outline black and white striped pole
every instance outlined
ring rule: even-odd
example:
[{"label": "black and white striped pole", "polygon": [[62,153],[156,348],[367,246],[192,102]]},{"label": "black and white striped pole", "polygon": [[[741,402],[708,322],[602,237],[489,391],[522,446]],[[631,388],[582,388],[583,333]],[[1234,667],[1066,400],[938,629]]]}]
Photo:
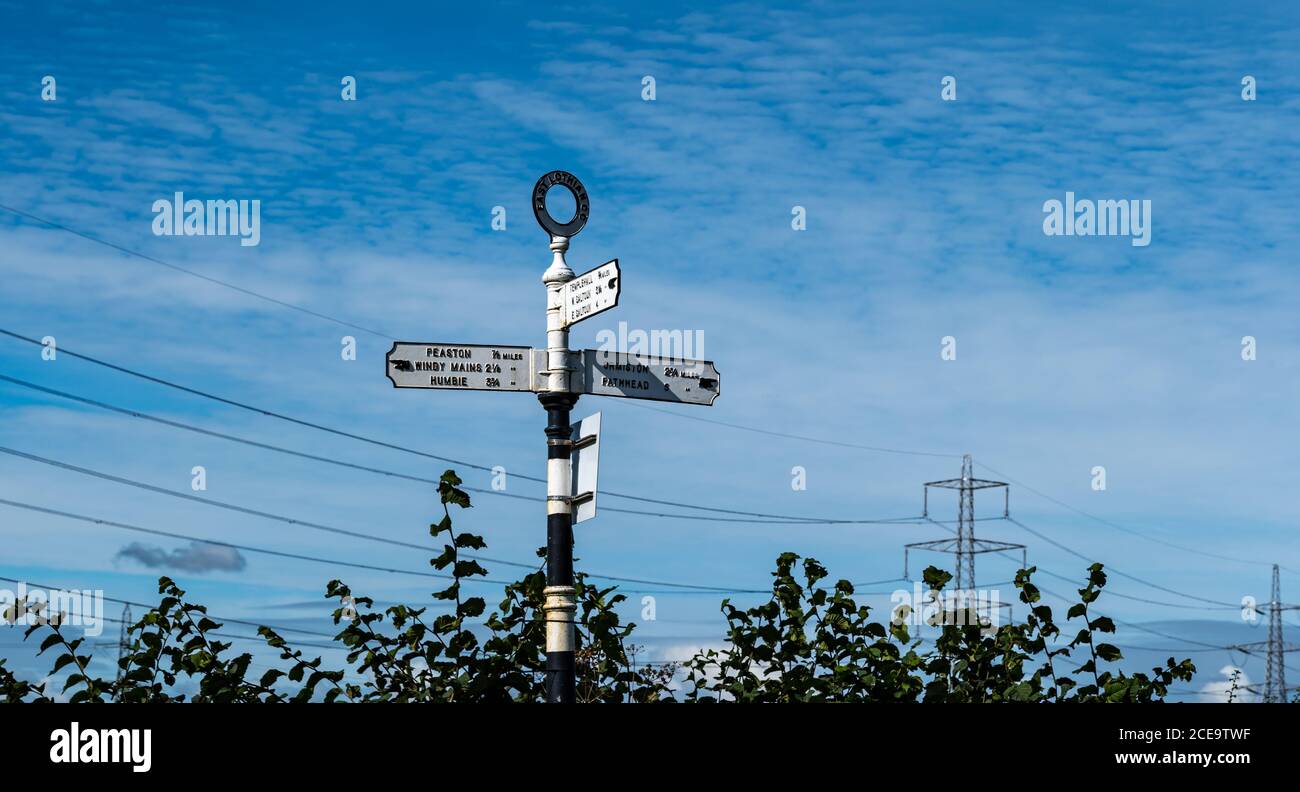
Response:
[{"label": "black and white striped pole", "polygon": [[[574,703],[576,695],[575,630],[576,597],[573,570],[572,436],[570,413],[579,396],[570,387],[574,367],[564,313],[564,285],[576,277],[564,259],[571,238],[581,230],[590,215],[587,193],[578,179],[565,171],[552,171],[537,181],[533,194],[533,208],[536,219],[549,236],[553,258],[542,279],[547,291],[547,335],[545,385],[538,397],[547,414],[547,573],[543,614],[546,625],[546,693],[548,703]],[[546,208],[546,194],[554,186],[566,188],[575,197],[575,215],[567,224],[553,220]]]}]

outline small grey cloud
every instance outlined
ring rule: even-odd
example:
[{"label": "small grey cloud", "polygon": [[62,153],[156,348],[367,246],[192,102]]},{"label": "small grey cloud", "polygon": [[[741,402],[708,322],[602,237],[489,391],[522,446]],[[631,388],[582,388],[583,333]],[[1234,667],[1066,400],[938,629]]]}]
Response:
[{"label": "small grey cloud", "polygon": [[133,542],[119,551],[115,557],[132,559],[150,568],[168,567],[198,573],[213,571],[242,571],[246,565],[246,560],[238,550],[232,547],[201,542],[190,542],[189,546],[166,551],[159,547]]}]

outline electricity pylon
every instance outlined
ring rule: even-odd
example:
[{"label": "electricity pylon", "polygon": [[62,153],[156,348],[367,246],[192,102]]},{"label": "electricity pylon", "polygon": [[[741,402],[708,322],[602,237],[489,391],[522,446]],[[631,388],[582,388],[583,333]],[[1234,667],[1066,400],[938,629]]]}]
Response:
[{"label": "electricity pylon", "polygon": [[931,487],[958,490],[958,515],[956,536],[950,538],[905,544],[905,577],[907,577],[907,562],[909,551],[919,549],[955,554],[955,588],[960,591],[975,589],[975,554],[1021,550],[1023,567],[1026,545],[975,538],[975,523],[974,492],[981,489],[1004,488],[1004,517],[1009,517],[1009,484],[1002,482],[974,478],[972,471],[973,465],[971,455],[963,455],[961,478],[928,482],[924,484],[923,516],[928,519],[928,492]]},{"label": "electricity pylon", "polygon": [[97,647],[117,647],[117,656],[118,662],[114,688],[116,701],[122,690],[125,673],[122,663],[123,659],[127,657],[130,651],[130,628],[133,623],[130,605],[126,603],[122,614],[118,642],[104,641],[98,641],[93,644]]},{"label": "electricity pylon", "polygon": [[[1252,655],[1264,650],[1266,657],[1266,678],[1262,688],[1262,696],[1265,703],[1286,703],[1289,688],[1285,681],[1285,668],[1284,659],[1286,653],[1300,650],[1300,645],[1284,642],[1282,617],[1284,610],[1300,610],[1300,605],[1286,604],[1281,601],[1279,574],[1279,566],[1274,564],[1272,568],[1272,579],[1270,600],[1268,604],[1268,637],[1266,641],[1241,644],[1230,647]],[[1261,694],[1260,685],[1254,684],[1244,688],[1257,694]]]}]

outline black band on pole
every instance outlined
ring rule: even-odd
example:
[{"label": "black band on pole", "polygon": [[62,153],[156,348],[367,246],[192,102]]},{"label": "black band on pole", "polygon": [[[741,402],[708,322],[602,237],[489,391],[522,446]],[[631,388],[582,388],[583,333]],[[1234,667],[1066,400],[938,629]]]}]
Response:
[{"label": "black band on pole", "polygon": [[[573,586],[572,555],[573,544],[572,517],[571,513],[551,513],[547,515],[547,586]],[[570,412],[578,397],[574,394],[564,393],[541,393],[538,398],[548,414],[545,432],[548,441],[547,452],[548,459],[569,459],[571,455],[571,435]]]},{"label": "black band on pole", "polygon": [[547,519],[547,578],[546,582],[548,586],[573,586],[573,574],[572,555],[573,539],[571,515],[559,514],[548,514]]},{"label": "black band on pole", "polygon": [[546,660],[546,694],[548,703],[573,704],[576,699],[576,677],[575,654],[571,652],[548,652]]},{"label": "black band on pole", "polygon": [[[571,510],[560,513],[547,513],[547,586],[574,587],[573,564],[573,535]],[[547,459],[569,459],[571,455],[571,437],[570,412],[579,397],[574,393],[541,393],[538,398],[547,413]],[[576,671],[573,651],[553,652],[547,651],[546,694],[548,703],[574,703],[576,696]]]}]

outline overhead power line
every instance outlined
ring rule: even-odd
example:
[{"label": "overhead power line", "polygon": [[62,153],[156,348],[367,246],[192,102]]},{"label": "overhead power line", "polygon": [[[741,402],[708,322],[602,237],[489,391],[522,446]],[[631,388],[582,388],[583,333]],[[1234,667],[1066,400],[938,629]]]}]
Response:
[{"label": "overhead power line", "polygon": [[[451,465],[492,473],[492,467],[430,453],[326,426],[224,397],[131,369],[62,347],[59,352],[109,369],[190,394],[282,421],[389,449],[443,462]],[[599,490],[600,495],[679,508],[760,518],[775,524],[781,521],[790,521],[782,524],[876,524],[905,523],[917,519],[912,517],[879,519],[847,519],[810,517],[754,512],[666,500],[604,490]],[[134,411],[47,388],[6,376],[6,381],[98,407],[181,428],[252,445],[253,441],[161,419]],[[41,347],[39,340],[0,327],[0,334]],[[266,444],[257,444],[264,448],[326,461],[323,457],[302,454]],[[546,479],[514,472],[512,477],[543,484]],[[645,512],[631,512],[651,516],[690,519],[701,519],[679,515]],[[374,472],[379,470],[362,466],[349,465]],[[510,495],[506,497],[525,497]]]},{"label": "overhead power line", "polygon": [[684,413],[680,413],[661,408],[630,402],[619,402],[621,404],[672,416],[759,434],[831,446],[893,454],[945,458],[960,458],[962,454],[940,453],[900,449],[846,442],[781,432],[722,421]]},{"label": "overhead power line", "polygon": [[[223,631],[206,631],[205,635],[228,639],[245,641],[262,644],[264,648],[274,649],[266,644],[266,639],[259,636],[254,636],[234,634]],[[309,648],[327,649],[343,651],[349,651],[349,647],[342,643],[332,644],[319,643],[308,641],[293,641],[292,648]],[[100,618],[104,621],[120,625],[124,624],[129,627],[135,625],[122,619],[104,616]],[[110,642],[104,645],[119,646],[119,642]],[[279,632],[280,628],[269,625],[264,625]],[[212,616],[213,621],[221,621],[218,617]]]},{"label": "overhead power line", "polygon": [[1186,552],[1216,559],[1249,564],[1271,564],[1271,562],[1241,558],[1197,549],[1162,539],[1118,524],[1085,511],[1014,479],[1010,476],[982,463],[978,464],[996,475],[1003,476],[1013,483],[1040,497],[1081,516],[1125,533],[1159,544]]},{"label": "overhead power line", "polygon": [[[1186,605],[1164,602],[1108,590],[1108,595],[1150,604],[1198,610],[1237,610],[1239,605],[1201,598],[1159,585],[1138,577],[1120,572],[1107,565],[1107,571],[1163,591],[1192,600],[1207,602],[1216,607],[1201,605]],[[1089,563],[1100,563],[1093,559],[1068,547],[1063,544],[1027,527],[1009,516],[1005,515],[990,519],[1011,521],[1036,536]],[[1062,575],[1035,564],[1038,570],[1049,576],[1068,582],[1075,583],[1076,579]],[[996,554],[1017,563],[1022,561],[1005,551],[993,550]],[[953,529],[949,528],[941,522],[927,517],[926,520],[954,533]]]},{"label": "overhead power line", "polygon": [[[418,476],[291,449],[197,426],[47,387],[6,375],[0,374],[0,380],[39,392],[165,426],[308,460],[399,479],[434,485],[440,484],[437,478]],[[871,524],[905,524],[914,522],[919,518],[889,518],[870,520],[834,520],[829,518],[747,519],[675,514],[605,506],[603,510],[645,516],[703,521],[784,525],[836,523]],[[467,491],[534,502],[545,502],[545,497],[535,497],[463,485]]]},{"label": "overhead power line", "polygon": [[[1164,651],[1183,652],[1212,651],[1232,651],[1236,647],[1224,646],[1175,635],[1134,623],[1112,617],[1108,617],[1116,624],[1168,639],[1192,644],[1201,649],[1157,649],[1149,647],[1130,647],[1131,650]],[[1060,600],[1071,604],[1078,601],[1038,585],[1040,591]],[[1101,613],[1092,613],[1093,617],[1106,615]]]},{"label": "overhead power line", "polygon": [[[0,209],[114,250],[294,311],[389,340],[393,335],[344,320],[218,279],[96,237],[51,220],[0,203]],[[160,384],[272,417],[346,437],[478,470],[491,471],[487,467],[390,444],[255,407],[137,372],[67,350],[61,350],[73,356]],[[644,409],[739,430],[827,445],[886,453],[936,457],[955,457],[959,455],[874,446],[780,432],[679,413],[646,405],[632,404]],[[1201,550],[1151,536],[1094,515],[1040,491],[984,463],[980,465],[1045,499],[1082,516],[1126,533],[1182,551],[1222,560],[1253,564],[1270,563]],[[5,377],[9,381],[145,419],[289,454],[378,473],[425,481],[429,480],[302,453],[181,424],[57,392]],[[1228,608],[1238,606],[1179,592],[1119,571],[1111,567],[1113,573],[1175,595]],[[769,519],[774,516],[676,503],[616,493],[602,492],[607,495],[694,509],[745,514]],[[798,517],[785,517],[795,523],[910,523],[910,518],[856,521],[844,520],[820,520]],[[1022,528],[1068,552],[1086,560],[1085,556],[1011,519]],[[606,507],[610,510],[681,519],[702,519],[688,515],[667,515]],[[41,342],[1,329],[5,335],[36,344]],[[1174,604],[1128,597],[1140,601],[1178,607]],[[467,488],[476,491],[525,498],[489,490]],[[517,474],[518,478],[539,482],[540,478]]]},{"label": "overhead power line", "polygon": [[[1239,606],[1229,605],[1200,605],[1168,602],[1135,596],[1107,589],[1106,595],[1158,606],[1201,611],[1228,610],[1240,610]],[[1054,572],[1039,566],[1038,570],[1047,575],[1068,583],[1077,584],[1078,580]]]},{"label": "overhead power line", "polygon": [[[1106,569],[1111,573],[1156,589],[1188,599],[1233,609],[1237,609],[1241,605],[1207,598],[1173,589],[1118,570],[1112,566],[1106,565]],[[1100,563],[1094,559],[1069,547],[1054,539],[1025,525],[1017,520],[1008,516],[1007,520],[1033,535],[1072,555],[1090,563]]]},{"label": "overhead power line", "polygon": [[[336,638],[333,634],[312,630],[281,626],[208,614],[212,620],[227,623],[255,627],[267,626],[279,632],[289,632],[332,639]],[[83,587],[50,586],[32,581],[0,576],[0,581],[18,584],[24,584],[29,587],[43,589],[47,591],[58,591],[87,590]],[[142,608],[146,611],[154,609],[157,605],[121,599],[103,595],[101,599],[119,604]]]},{"label": "overhead power line", "polygon": [[[432,578],[455,580],[453,575],[380,566],[359,562],[331,559],[234,543],[222,540],[210,539],[157,529],[152,529],[125,523],[73,513],[51,508],[0,498],[0,504],[29,511],[47,514],[88,523],[153,535],[229,548],[247,552],[329,565]],[[511,581],[493,580],[485,578],[466,578],[463,582],[509,585]]]},{"label": "overhead power line", "polygon": [[[271,513],[196,495],[172,490],[6,447],[0,446],[0,453],[142,490],[292,525],[348,536],[354,538],[429,552],[441,552],[438,548]],[[768,593],[768,589],[730,587],[700,584],[689,584],[592,573],[587,576],[595,579],[722,593]],[[494,558],[480,555],[463,553],[466,558],[534,570],[539,565]]]},{"label": "overhead power line", "polygon": [[275,305],[342,326],[363,332],[389,341],[396,340],[395,336],[326,314],[283,300],[216,278],[182,267],[143,253],[93,236],[48,219],[0,203],[0,209],[10,213],[74,235],[80,238],[125,254],[202,280]]},{"label": "overhead power line", "polygon": [[37,455],[5,447],[0,447],[1,453],[107,481],[159,494],[280,522],[390,545],[437,552],[437,548],[376,535],[283,516],[188,493],[179,492]]},{"label": "overhead power line", "polygon": [[[52,220],[0,203],[1,210],[108,248],[275,305],[342,326],[351,328],[390,341],[396,339],[392,334],[360,325],[185,268],[118,244],[107,241]],[[629,403],[633,406],[680,418],[718,425],[738,430],[820,444],[885,453],[920,456],[958,458],[959,454],[928,452],[852,443],[770,430],[680,413],[647,405]],[[1118,530],[1179,550],[1208,557],[1240,563],[1272,565],[1271,561],[1235,557],[1201,550],[1161,539],[1096,516],[1040,491],[984,463],[980,463],[982,467],[1035,494],[1075,513]],[[5,331],[0,331],[23,340],[33,340]],[[485,469],[466,463],[454,463],[477,469]],[[351,435],[322,427],[316,427],[347,436]],[[281,417],[264,411],[245,407],[275,417]],[[607,493],[601,493],[617,497],[634,497]],[[161,384],[185,388],[153,379]],[[368,439],[352,436],[366,442],[377,442]],[[1291,573],[1296,571],[1288,567],[1279,566]],[[138,376],[143,376],[119,368],[118,370]],[[694,505],[685,508],[702,508]]]},{"label": "overhead power line", "polygon": [[[1114,623],[1173,640],[1180,641],[1207,648],[1227,651],[1229,647],[1202,641],[1174,635],[1133,623],[1124,621],[1113,617],[1109,617]],[[1056,598],[1068,603],[1075,603],[1077,599],[1066,597],[1048,589],[1038,586],[1040,590]],[[1092,616],[1102,616],[1106,614],[1096,613]]]},{"label": "overhead power line", "polygon": [[[960,454],[930,452],[882,447],[781,432],[717,420],[634,402],[619,402],[628,406],[678,418],[716,425],[743,431],[780,437],[813,443],[885,453],[948,458],[960,458]],[[1217,559],[1249,564],[1272,565],[1272,561],[1242,558],[1198,549],[1159,538],[1100,517],[1047,494],[983,462],[976,464],[1018,486],[1061,507],[1094,521],[1120,531],[1178,550]],[[1295,573],[1293,569],[1280,564],[1280,568]]]}]

